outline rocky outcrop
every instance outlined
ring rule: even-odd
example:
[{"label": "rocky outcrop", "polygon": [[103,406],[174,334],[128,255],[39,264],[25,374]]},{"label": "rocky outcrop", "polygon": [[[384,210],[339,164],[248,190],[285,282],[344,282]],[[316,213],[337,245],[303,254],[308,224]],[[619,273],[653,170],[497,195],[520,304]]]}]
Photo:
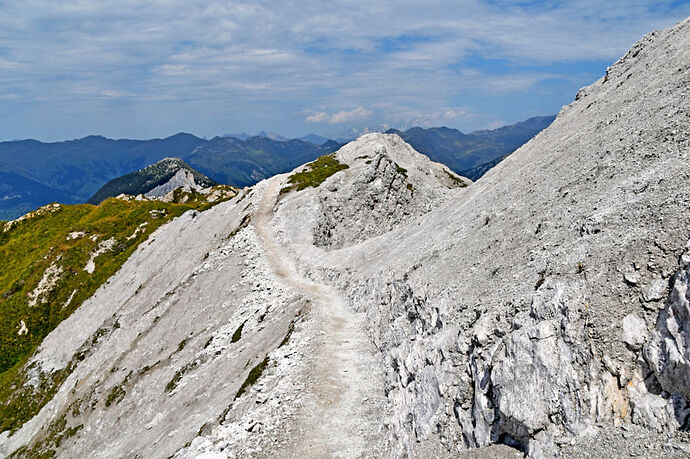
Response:
[{"label": "rocky outcrop", "polygon": [[125,175],[112,180],[107,183],[92,196],[87,202],[93,204],[98,204],[107,198],[122,195],[130,195],[134,196],[141,195],[153,198],[162,197],[176,189],[182,187],[188,191],[205,189],[219,184],[192,168],[179,158],[165,158],[140,170]]},{"label": "rocky outcrop", "polygon": [[143,194],[148,197],[160,197],[169,193],[179,187],[186,187],[189,189],[193,189],[197,190],[203,187],[201,184],[197,184],[193,174],[189,171],[180,169],[166,182],[157,186]]},{"label": "rocky outcrop", "polygon": [[442,165],[429,161],[417,153],[396,135],[389,135],[383,139],[379,136],[373,135],[362,137],[338,152],[338,157],[355,165],[354,171],[331,180],[317,195],[322,210],[314,230],[314,245],[330,249],[339,248],[355,244],[390,231],[407,222],[412,218],[431,211],[448,198],[451,190],[468,186],[470,181],[460,177]]},{"label": "rocky outcrop", "polygon": [[[285,235],[283,241],[292,243],[304,239],[305,243],[329,250],[352,246],[400,227],[414,218],[434,210],[453,195],[456,190],[467,187],[472,181],[457,175],[441,164],[433,162],[416,151],[395,134],[368,134],[341,148],[335,155],[338,161],[347,165],[347,169],[332,176],[320,186],[289,194],[281,199],[278,215]],[[301,219],[302,226],[294,227],[292,221]],[[311,210],[305,215],[304,208]],[[309,230],[313,235],[307,237]]]},{"label": "rocky outcrop", "polygon": [[681,257],[679,270],[671,280],[671,292],[664,308],[660,313],[649,344],[645,348],[645,358],[664,392],[672,398],[682,398],[683,402],[681,407],[676,406],[676,417],[679,425],[685,428],[690,427],[688,416],[690,412],[686,407],[690,398],[690,254],[687,250]]}]

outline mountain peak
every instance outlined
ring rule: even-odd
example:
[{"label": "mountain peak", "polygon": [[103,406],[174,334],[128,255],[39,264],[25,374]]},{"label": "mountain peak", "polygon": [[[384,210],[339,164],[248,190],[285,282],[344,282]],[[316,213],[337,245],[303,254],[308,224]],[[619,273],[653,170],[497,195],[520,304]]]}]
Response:
[{"label": "mountain peak", "polygon": [[181,159],[176,157],[166,157],[151,165],[137,171],[112,180],[105,185],[86,202],[93,204],[97,204],[109,197],[114,197],[122,194],[131,195],[143,195],[155,197],[162,196],[179,187],[187,187],[194,189],[213,186],[218,184],[206,176],[193,169]]},{"label": "mountain peak", "polygon": [[[311,231],[316,245],[330,250],[351,245],[382,234],[400,226],[411,219],[431,211],[455,193],[457,189],[467,187],[471,181],[457,175],[445,166],[432,161],[426,156],[416,151],[400,137],[394,134],[368,133],[347,144],[331,155],[322,157],[295,170],[282,188],[281,201],[281,212],[297,215],[301,213],[307,223],[298,229],[301,235],[289,228],[284,229],[288,234],[300,240],[304,238],[305,227],[312,225]],[[300,186],[301,177],[309,178],[308,186]],[[320,206],[314,206],[313,202],[321,202]]]}]

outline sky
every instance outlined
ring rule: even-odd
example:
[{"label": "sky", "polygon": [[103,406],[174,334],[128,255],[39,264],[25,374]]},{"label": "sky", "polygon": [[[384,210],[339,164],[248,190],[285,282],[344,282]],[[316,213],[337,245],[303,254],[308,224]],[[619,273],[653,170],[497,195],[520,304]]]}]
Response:
[{"label": "sky", "polygon": [[97,134],[113,138],[155,138],[186,131],[205,138],[228,133],[270,131],[294,138],[312,132],[332,138],[351,132],[390,126],[402,129],[416,125],[455,127],[465,132],[517,122],[532,116],[556,114],[562,105],[570,103],[580,87],[593,83],[644,34],[672,25],[690,15],[690,1],[643,0],[516,1],[437,0],[415,1],[309,0],[299,1],[101,0],[0,0],[0,140],[32,138],[45,141],[65,140]]}]

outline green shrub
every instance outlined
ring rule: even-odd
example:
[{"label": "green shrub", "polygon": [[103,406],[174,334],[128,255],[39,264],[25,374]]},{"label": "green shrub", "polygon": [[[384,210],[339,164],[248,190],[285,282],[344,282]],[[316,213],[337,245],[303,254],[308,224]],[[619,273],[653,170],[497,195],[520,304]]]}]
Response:
[{"label": "green shrub", "polygon": [[467,187],[467,183],[455,175],[449,172],[445,169],[443,169],[443,170],[448,177],[452,180],[455,185],[461,188]]},{"label": "green shrub", "polygon": [[259,379],[261,375],[268,365],[269,361],[269,357],[267,355],[264,360],[263,360],[252,369],[236,394],[235,399],[237,399],[250,387]]},{"label": "green shrub", "polygon": [[120,385],[116,385],[111,391],[105,401],[105,406],[108,407],[114,403],[119,403],[125,397],[126,393],[125,389]]},{"label": "green shrub", "polygon": [[242,330],[246,322],[245,320],[237,329],[236,329],[231,338],[231,343],[235,343],[239,341],[241,338],[242,334]]}]

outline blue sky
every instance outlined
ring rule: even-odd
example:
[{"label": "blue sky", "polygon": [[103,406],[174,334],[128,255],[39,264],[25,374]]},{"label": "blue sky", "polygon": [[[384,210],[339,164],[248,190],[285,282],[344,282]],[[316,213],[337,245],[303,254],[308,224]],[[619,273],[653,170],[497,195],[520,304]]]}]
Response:
[{"label": "blue sky", "polygon": [[98,134],[118,138],[162,137],[182,131],[208,137],[231,132],[267,130],[294,137],[312,132],[328,136],[384,125],[404,128],[414,125],[456,127],[464,131],[503,125],[534,116],[554,113],[572,100],[578,89],[603,76],[605,69],[646,33],[669,26],[690,15],[690,1],[602,0],[562,1],[440,1],[270,1],[64,0],[0,0],[0,140],[31,138],[53,141]]}]

